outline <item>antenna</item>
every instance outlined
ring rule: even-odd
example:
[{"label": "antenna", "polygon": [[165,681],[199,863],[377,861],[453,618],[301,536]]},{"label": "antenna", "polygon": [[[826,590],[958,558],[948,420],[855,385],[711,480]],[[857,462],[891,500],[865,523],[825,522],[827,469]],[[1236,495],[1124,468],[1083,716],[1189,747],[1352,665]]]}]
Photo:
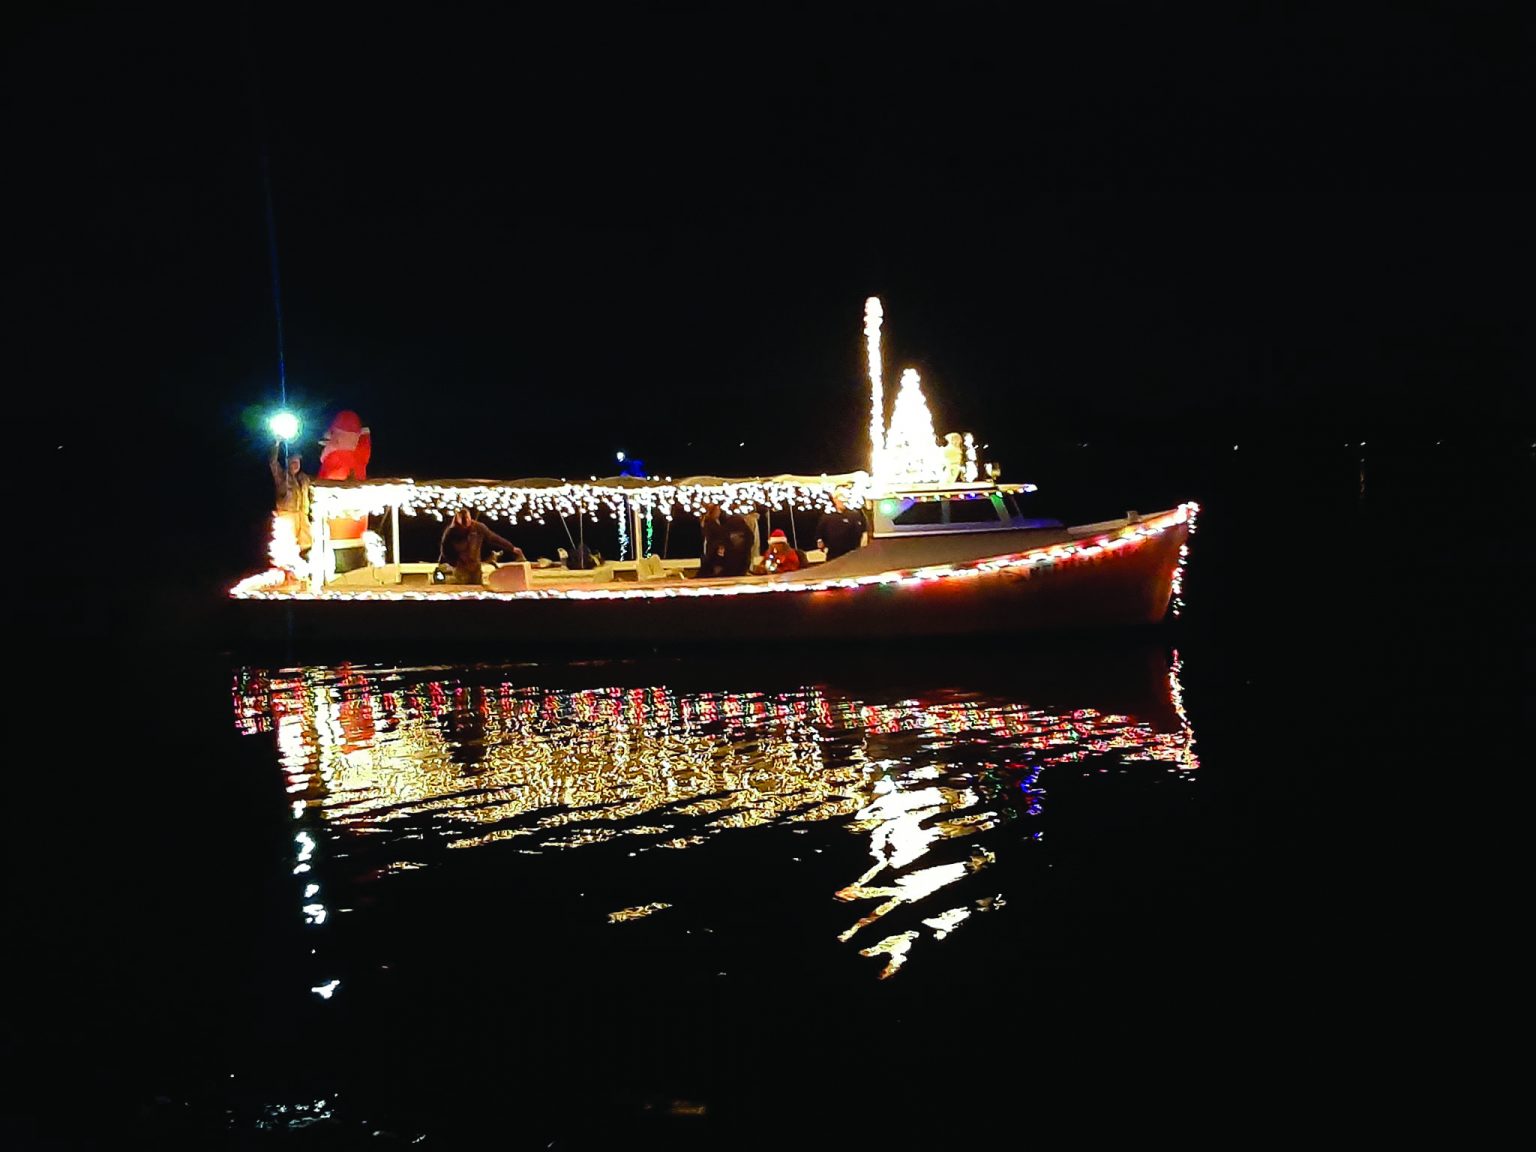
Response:
[{"label": "antenna", "polygon": [[280,403],[283,408],[287,408],[286,387],[286,369],[277,244],[275,230],[275,218],[270,173],[270,163],[264,139],[261,144],[261,166],[265,203],[265,211],[269,254],[270,274],[276,326],[280,395]]},{"label": "antenna", "polygon": [[261,88],[254,44],[251,4],[242,5],[241,29],[245,43],[253,133],[258,147],[263,191],[270,274],[277,338],[280,403],[282,410],[287,408],[286,379],[286,361],[273,195],[267,137],[262,109]]}]

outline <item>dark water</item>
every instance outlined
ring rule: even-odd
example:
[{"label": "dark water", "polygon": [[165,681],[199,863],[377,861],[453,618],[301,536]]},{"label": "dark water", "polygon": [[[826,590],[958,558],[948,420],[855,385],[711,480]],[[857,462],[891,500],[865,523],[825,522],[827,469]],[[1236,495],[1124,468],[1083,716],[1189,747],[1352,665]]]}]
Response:
[{"label": "dark water", "polygon": [[1530,478],[1528,456],[1491,470],[1418,455],[1384,463],[1363,500],[1351,466],[1293,485],[1265,465],[1208,479],[1181,621],[1152,636],[960,647],[663,654],[643,659],[254,663],[185,634],[129,629],[86,651],[50,651],[19,669],[11,766],[9,1060],[8,1142],[15,1147],[156,1146],[482,1147],[738,1146],[760,1140],[901,1144],[913,1120],[970,1144],[990,1132],[1123,1136],[1170,1124],[1222,1138],[1390,1112],[1446,1029],[1462,923],[1477,901],[1457,873],[1512,761],[1495,749],[1529,707],[1525,552],[1505,527],[1503,499]]}]

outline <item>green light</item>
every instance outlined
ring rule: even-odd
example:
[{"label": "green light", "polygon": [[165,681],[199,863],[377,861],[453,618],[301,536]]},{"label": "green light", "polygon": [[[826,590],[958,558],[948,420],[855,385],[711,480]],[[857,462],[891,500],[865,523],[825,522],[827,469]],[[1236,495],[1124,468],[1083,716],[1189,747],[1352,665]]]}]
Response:
[{"label": "green light", "polygon": [[280,411],[269,417],[268,426],[270,430],[277,439],[285,441],[292,441],[298,436],[300,429],[300,422],[297,416],[287,411]]},{"label": "green light", "polygon": [[894,516],[900,509],[900,505],[899,501],[892,499],[881,500],[880,509],[883,515],[890,516]]}]

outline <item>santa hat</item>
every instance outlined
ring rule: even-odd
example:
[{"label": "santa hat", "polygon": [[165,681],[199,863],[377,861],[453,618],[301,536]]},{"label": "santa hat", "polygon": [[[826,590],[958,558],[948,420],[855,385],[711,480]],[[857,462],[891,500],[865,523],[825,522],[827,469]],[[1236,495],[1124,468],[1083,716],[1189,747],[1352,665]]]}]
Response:
[{"label": "santa hat", "polygon": [[780,541],[788,544],[788,539],[785,532],[781,529],[773,529],[768,536],[770,545],[776,541]]}]

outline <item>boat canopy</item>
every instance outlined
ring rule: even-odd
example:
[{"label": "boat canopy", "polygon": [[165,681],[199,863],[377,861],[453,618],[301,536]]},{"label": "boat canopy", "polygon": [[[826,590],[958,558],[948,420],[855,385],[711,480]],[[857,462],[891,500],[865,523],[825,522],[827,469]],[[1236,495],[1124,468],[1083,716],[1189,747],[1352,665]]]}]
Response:
[{"label": "boat canopy", "polygon": [[834,489],[838,487],[868,483],[868,475],[862,471],[839,474],[802,475],[786,474],[764,477],[729,478],[705,475],[675,479],[671,477],[638,477],[623,475],[575,482],[567,478],[535,477],[505,480],[472,478],[466,479],[438,479],[418,481],[411,478],[379,478],[343,481],[318,479],[313,481],[314,487],[341,490],[359,490],[391,485],[442,488],[533,489],[590,487],[600,489],[643,489],[740,487],[771,484]]},{"label": "boat canopy", "polygon": [[734,511],[765,505],[771,508],[830,508],[832,492],[848,488],[851,502],[862,503],[871,496],[869,476],[863,472],[811,476],[788,474],[765,477],[733,478],[710,476],[675,478],[619,476],[581,481],[550,477],[536,477],[511,480],[477,479],[416,480],[405,478],[340,481],[315,480],[313,487],[315,517],[374,515],[391,509],[440,516],[467,507],[516,522],[552,512],[563,515],[629,510],[670,516],[674,507],[695,513],[712,501]]}]

